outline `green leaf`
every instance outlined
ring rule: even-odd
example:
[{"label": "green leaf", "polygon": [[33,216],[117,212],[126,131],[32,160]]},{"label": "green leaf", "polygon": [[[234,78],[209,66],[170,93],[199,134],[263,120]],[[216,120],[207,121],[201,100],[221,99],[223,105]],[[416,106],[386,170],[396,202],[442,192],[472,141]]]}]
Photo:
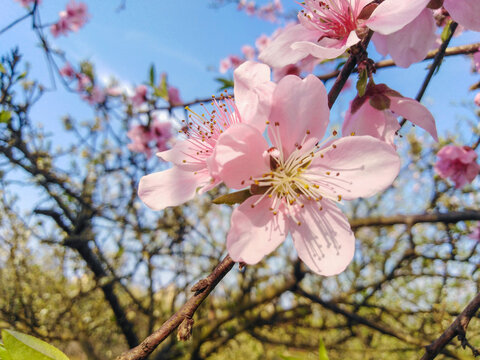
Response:
[{"label": "green leaf", "polygon": [[161,82],[158,88],[156,86],[154,90],[154,95],[162,98],[166,100],[167,101],[169,101],[168,92],[167,78],[164,74],[161,78]]},{"label": "green leaf", "polygon": [[4,66],[2,66],[4,65],[0,63],[0,73],[6,74],[6,70]]},{"label": "green leaf", "polygon": [[243,190],[227,194],[220,196],[213,200],[213,203],[218,204],[222,204],[233,205],[238,203],[242,203],[244,201],[252,195],[249,189],[244,189],[246,190]]},{"label": "green leaf", "polygon": [[11,118],[11,113],[10,111],[2,110],[0,113],[0,123],[9,123],[9,122]]},{"label": "green leaf", "polygon": [[319,342],[319,360],[329,360],[329,359],[326,348],[324,344],[322,339],[320,337]]},{"label": "green leaf", "polygon": [[441,39],[443,43],[444,42],[448,39],[451,34],[451,25],[452,21],[449,21],[442,31],[441,35]]},{"label": "green leaf", "polygon": [[155,81],[155,68],[153,63],[150,67],[149,72],[149,83],[152,87],[156,86],[154,85]]},{"label": "green leaf", "polygon": [[368,77],[367,70],[365,69],[359,73],[358,80],[356,86],[356,88],[358,92],[358,96],[361,97],[365,94],[366,90]]},{"label": "green leaf", "polygon": [[62,352],[60,350],[49,344],[32,336],[11,330],[3,330],[2,333],[3,342],[5,347],[12,359],[19,360],[69,360],[67,356]]},{"label": "green leaf", "polygon": [[1,343],[0,346],[0,360],[12,360],[12,359],[10,355],[6,349]]},{"label": "green leaf", "polygon": [[223,85],[218,89],[218,91],[222,91],[226,89],[233,88],[234,84],[233,80],[224,78],[218,78],[214,79],[218,82],[219,82]]}]

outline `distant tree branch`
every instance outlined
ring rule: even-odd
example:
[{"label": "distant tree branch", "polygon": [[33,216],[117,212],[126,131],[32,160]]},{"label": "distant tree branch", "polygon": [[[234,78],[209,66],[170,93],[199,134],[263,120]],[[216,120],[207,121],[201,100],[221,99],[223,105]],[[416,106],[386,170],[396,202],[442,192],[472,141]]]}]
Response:
[{"label": "distant tree branch", "polygon": [[462,312],[446,330],[442,335],[429,345],[426,348],[426,352],[420,360],[432,360],[439,354],[444,351],[445,346],[449,344],[457,335],[460,341],[461,341],[464,348],[468,346],[471,348],[475,357],[479,355],[479,351],[471,346],[466,339],[466,332],[470,321],[476,314],[480,307],[480,293],[478,293],[465,308]]},{"label": "distant tree branch", "polygon": [[410,226],[412,226],[418,223],[433,223],[437,222],[446,223],[455,223],[462,221],[476,220],[480,221],[480,211],[464,211],[462,212],[434,213],[430,214],[402,215],[398,215],[387,217],[371,217],[355,219],[350,220],[350,224],[353,230],[360,227],[377,226],[388,226],[400,224],[404,224]]}]

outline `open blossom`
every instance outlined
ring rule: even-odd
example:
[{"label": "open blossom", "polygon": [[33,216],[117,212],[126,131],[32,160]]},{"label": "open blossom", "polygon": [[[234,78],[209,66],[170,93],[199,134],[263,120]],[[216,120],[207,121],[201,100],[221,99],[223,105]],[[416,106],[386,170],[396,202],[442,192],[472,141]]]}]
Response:
[{"label": "open blossom", "polygon": [[[423,60],[427,54],[434,46],[437,38],[436,34],[435,17],[434,13],[431,9],[425,8],[416,18],[400,30],[390,34],[379,34],[375,33],[372,39],[377,50],[384,56],[390,54],[397,65],[401,67],[407,67],[414,63]],[[455,21],[461,26],[468,30],[480,31],[480,1],[476,0],[443,0],[443,6],[454,22]]]},{"label": "open blossom", "polygon": [[321,59],[331,59],[342,55],[346,50],[360,41],[363,36],[367,34],[368,29],[387,35],[399,30],[418,16],[430,0],[386,0],[378,5],[372,1],[364,0],[306,0],[302,5],[304,9],[299,13],[298,17],[300,24],[296,25],[285,31],[273,41],[269,45],[260,55],[259,59],[272,66],[279,67],[295,63],[308,55]]},{"label": "open blossom", "polygon": [[449,178],[454,182],[456,188],[461,188],[468,183],[471,183],[480,171],[480,165],[476,162],[477,156],[476,152],[468,146],[464,146],[446,145],[437,153],[438,159],[435,165],[435,169],[439,176],[444,179]]},{"label": "open blossom", "polygon": [[97,86],[93,86],[91,90],[85,94],[82,95],[82,98],[92,105],[95,105],[104,103],[106,99],[106,95],[104,91],[100,88]]},{"label": "open blossom", "polygon": [[168,149],[168,143],[172,136],[171,124],[167,122],[161,122],[155,119],[149,127],[142,125],[136,125],[128,131],[127,135],[133,142],[127,145],[128,149],[132,151],[145,153],[149,158],[152,153],[151,147],[155,147],[157,151],[164,151]]},{"label": "open blossom", "polygon": [[175,87],[171,86],[168,86],[168,100],[170,104],[170,105],[175,106],[182,105],[183,103],[182,98],[181,100],[179,89]]},{"label": "open blossom", "polygon": [[135,88],[135,94],[131,97],[131,101],[134,107],[139,107],[144,104],[147,100],[147,93],[148,89],[147,86],[143,85],[139,85]]},{"label": "open blossom", "polygon": [[229,97],[212,101],[213,110],[209,111],[204,105],[204,116],[195,112],[190,109],[191,113],[182,131],[187,138],[179,142],[170,150],[156,154],[166,161],[173,162],[173,167],[167,170],[145,176],[140,181],[138,193],[143,202],[152,209],[159,210],[169,206],[177,206],[193,198],[197,192],[202,193],[212,188],[222,181],[210,175],[207,163],[212,155],[216,146],[218,137],[233,124],[246,123],[260,131],[265,130],[265,123],[270,111],[270,106],[274,83],[270,81],[270,71],[268,66],[247,61],[234,72],[234,89],[235,101]]},{"label": "open blossom", "polygon": [[71,65],[71,64],[67,62],[59,71],[60,75],[72,79],[76,77],[76,72]]},{"label": "open blossom", "polygon": [[342,126],[342,134],[347,135],[353,133],[357,135],[370,135],[388,143],[394,147],[394,138],[396,133],[400,128],[397,117],[402,116],[414,124],[426,130],[438,142],[435,120],[429,110],[415,99],[408,98],[389,88],[384,84],[373,85],[369,84],[365,93],[362,97],[357,96],[352,102],[350,107],[345,116],[344,122]]},{"label": "open blossom", "polygon": [[480,92],[476,94],[474,98],[474,102],[476,106],[480,107]]},{"label": "open blossom", "polygon": [[233,68],[234,69],[238,68],[245,60],[236,55],[230,55],[226,58],[221,60],[220,63],[219,71],[222,73],[226,73],[229,69]]},{"label": "open blossom", "polygon": [[227,238],[227,248],[232,259],[254,265],[281,244],[290,232],[299,256],[313,272],[324,275],[338,274],[349,264],[354,254],[355,240],[347,219],[336,205],[337,201],[370,196],[384,189],[391,184],[399,172],[400,159],[392,147],[370,136],[350,136],[333,141],[328,137],[321,146],[319,141],[323,138],[329,123],[329,112],[326,89],[319,79],[310,74],[303,80],[296,76],[291,75],[283,78],[277,85],[273,93],[271,110],[268,120],[268,141],[264,138],[263,131],[244,123],[232,126],[220,136],[209,164],[212,174],[219,177],[229,187],[235,189],[249,188],[252,195],[233,211],[230,229]]},{"label": "open blossom", "polygon": [[75,2],[75,0],[71,0],[67,5],[65,10],[59,13],[60,18],[58,22],[52,25],[50,29],[53,35],[56,37],[60,35],[67,35],[71,31],[78,31],[88,21],[89,15],[87,11],[87,7],[85,3],[79,2]]}]

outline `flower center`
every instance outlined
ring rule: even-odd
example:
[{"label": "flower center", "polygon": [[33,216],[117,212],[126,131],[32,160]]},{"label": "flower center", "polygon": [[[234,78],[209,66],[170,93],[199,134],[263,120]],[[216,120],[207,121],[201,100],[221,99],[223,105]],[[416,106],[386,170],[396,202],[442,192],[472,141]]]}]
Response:
[{"label": "flower center", "polygon": [[348,36],[351,32],[356,30],[358,26],[357,21],[357,15],[359,12],[359,3],[356,1],[353,9],[350,0],[327,0],[323,1],[315,0],[308,0],[301,4],[305,8],[300,11],[299,18],[300,22],[310,28],[312,27],[320,31],[323,35],[317,40],[319,41],[326,37],[334,39],[342,39]]},{"label": "flower center", "polygon": [[218,102],[213,95],[211,105],[213,109],[209,111],[202,102],[200,105],[206,112],[199,114],[186,105],[185,109],[190,113],[187,120],[182,120],[182,128],[179,132],[186,135],[189,146],[189,151],[185,153],[186,157],[182,163],[195,164],[204,164],[206,159],[212,155],[214,149],[219,136],[228,128],[235,123],[240,123],[241,119],[237,108],[231,95],[224,96],[222,93]]}]

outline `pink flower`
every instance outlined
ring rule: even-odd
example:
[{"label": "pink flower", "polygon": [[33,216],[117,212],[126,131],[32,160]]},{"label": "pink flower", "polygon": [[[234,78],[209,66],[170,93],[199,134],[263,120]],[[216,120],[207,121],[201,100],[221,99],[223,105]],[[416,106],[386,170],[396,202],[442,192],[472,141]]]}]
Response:
[{"label": "pink flower", "polygon": [[89,92],[81,97],[89,103],[89,104],[94,105],[101,104],[105,102],[106,98],[105,92],[97,86],[93,86],[93,87],[90,92]]},{"label": "pink flower", "polygon": [[127,135],[133,142],[127,145],[128,149],[132,151],[145,153],[149,159],[152,154],[151,147],[155,147],[159,151],[164,151],[168,149],[168,141],[172,138],[171,129],[171,124],[166,122],[162,122],[154,120],[149,127],[142,125],[136,125],[131,128],[127,134]]},{"label": "pink flower", "polygon": [[471,183],[480,171],[480,166],[476,163],[477,156],[476,152],[468,146],[463,146],[463,147],[452,145],[445,146],[437,153],[438,159],[434,167],[439,176],[444,179],[449,178],[455,183],[455,188],[461,188],[468,183]]},{"label": "pink flower", "polygon": [[480,2],[477,0],[444,0],[443,5],[450,15],[453,20],[457,22],[464,27],[469,30],[480,31]]},{"label": "pink flower", "polygon": [[64,66],[59,70],[60,75],[72,79],[76,77],[76,73],[70,63],[66,62]]},{"label": "pink flower", "polygon": [[472,232],[469,236],[472,239],[480,242],[480,223]]},{"label": "pink flower", "polygon": [[243,45],[245,46],[242,46],[241,50],[245,58],[245,59],[250,60],[254,59],[256,54],[256,52],[254,48],[252,46],[248,45]]},{"label": "pink flower", "polygon": [[417,101],[413,99],[404,97],[397,92],[389,88],[384,84],[373,85],[369,84],[364,96],[355,98],[346,114],[342,129],[343,136],[353,133],[357,135],[369,135],[384,141],[393,146],[395,134],[400,128],[397,117],[402,116],[414,124],[426,130],[438,142],[435,120],[427,108]]},{"label": "pink flower", "polygon": [[146,205],[155,210],[160,210],[166,207],[179,205],[193,198],[197,192],[202,193],[212,188],[221,182],[210,174],[207,164],[216,146],[218,137],[233,124],[246,123],[253,127],[263,131],[265,127],[265,122],[270,111],[271,95],[275,84],[270,81],[270,71],[268,66],[247,61],[234,72],[235,83],[234,88],[235,101],[229,97],[224,98],[219,102],[212,100],[213,109],[211,112],[204,106],[205,116],[200,115],[190,109],[191,114],[182,131],[187,136],[186,140],[179,142],[170,150],[159,153],[158,156],[165,160],[173,162],[173,167],[167,170],[145,176],[141,179],[138,192],[141,199]]},{"label": "pink flower", "polygon": [[384,35],[376,33],[373,35],[372,39],[378,52],[384,56],[390,54],[396,65],[400,67],[407,68],[412,64],[423,60],[427,56],[428,52],[434,48],[436,44],[437,37],[435,33],[436,30],[435,21],[432,15],[432,10],[428,9],[424,9],[415,19],[400,30],[388,35]]},{"label": "pink flower", "polygon": [[245,12],[249,15],[251,16],[255,14],[255,11],[256,7],[255,2],[251,1],[245,5]]},{"label": "pink flower", "polygon": [[479,108],[480,106],[480,92],[476,94],[474,98],[474,102],[476,106],[477,105]]},{"label": "pink flower", "polygon": [[168,86],[168,96],[169,102],[171,106],[175,106],[182,105],[183,103],[182,99],[180,97],[180,93],[178,88],[172,86]]},{"label": "pink flower", "polygon": [[70,29],[70,24],[67,18],[61,16],[58,22],[52,25],[51,24],[50,30],[53,36],[57,37],[61,35],[67,35]]},{"label": "pink flower", "polygon": [[[401,67],[407,67],[414,63],[424,59],[429,51],[436,45],[436,28],[435,13],[428,9],[423,9],[423,11],[412,21],[400,30],[393,33],[383,35],[375,33],[372,39],[378,51],[384,56],[390,54],[397,65]],[[471,30],[480,31],[480,2],[476,0],[445,0],[443,5],[450,15],[453,20],[459,23],[459,25]],[[445,14],[442,10],[437,10],[436,14]],[[445,17],[441,15],[442,22],[445,22]],[[457,27],[456,34],[460,31]]]},{"label": "pink flower", "polygon": [[113,97],[117,97],[122,95],[123,93],[123,91],[121,87],[117,86],[111,86],[106,89],[106,94]]},{"label": "pink flower", "polygon": [[336,205],[336,201],[353,199],[370,196],[384,189],[391,184],[399,172],[400,160],[394,149],[383,142],[368,136],[351,136],[332,141],[326,138],[323,146],[319,144],[328,126],[329,112],[326,89],[317,77],[310,75],[303,80],[293,75],[282,78],[273,92],[272,106],[268,122],[268,141],[264,138],[262,130],[243,123],[232,126],[219,137],[209,164],[212,174],[219,177],[229,187],[235,189],[250,188],[251,196],[233,211],[230,229],[227,238],[227,248],[232,260],[255,264],[281,244],[290,232],[299,256],[313,272],[324,275],[338,274],[349,264],[354,254],[355,240],[347,219]]},{"label": "pink flower", "polygon": [[270,42],[270,38],[267,35],[263,34],[261,36],[256,39],[255,44],[256,47],[259,52],[263,51]]},{"label": "pink flower", "polygon": [[17,0],[15,1],[19,2],[22,6],[27,7],[31,4],[33,5],[33,4],[37,3],[38,5],[41,4],[41,0]]},{"label": "pink flower", "polygon": [[84,91],[88,88],[92,86],[92,80],[86,75],[82,73],[77,73],[76,76],[78,82],[77,85],[77,91],[80,92]]},{"label": "pink flower", "polygon": [[291,64],[281,68],[273,68],[273,79],[276,83],[282,78],[287,75],[295,75],[299,76],[302,72],[311,73],[314,69],[318,63],[318,59],[311,56],[307,56],[307,57],[301,60],[295,64]]},{"label": "pink flower", "polygon": [[139,107],[144,104],[147,100],[147,93],[148,89],[147,86],[143,85],[138,85],[135,90],[135,94],[131,97],[131,101],[134,107]]},{"label": "pink flower", "polygon": [[244,60],[239,57],[235,55],[229,55],[228,58],[222,59],[220,63],[220,66],[219,70],[222,74],[226,72],[231,68],[235,69],[241,65],[244,61]]},{"label": "pink flower", "polygon": [[81,2],[77,3],[73,0],[71,0],[67,5],[65,10],[59,13],[60,18],[58,22],[52,25],[50,29],[54,37],[58,37],[60,35],[67,35],[69,31],[77,31],[87,22],[89,17],[86,4]]},{"label": "pink flower", "polygon": [[274,67],[280,67],[295,63],[309,54],[320,59],[331,59],[340,56],[349,48],[360,41],[362,37],[366,35],[368,29],[387,35],[399,30],[418,16],[430,0],[411,0],[407,1],[385,0],[379,5],[367,0],[327,0],[323,1],[311,0],[306,0],[303,4],[304,9],[298,15],[300,23],[287,29],[274,39],[266,49],[260,53],[259,59]]}]

